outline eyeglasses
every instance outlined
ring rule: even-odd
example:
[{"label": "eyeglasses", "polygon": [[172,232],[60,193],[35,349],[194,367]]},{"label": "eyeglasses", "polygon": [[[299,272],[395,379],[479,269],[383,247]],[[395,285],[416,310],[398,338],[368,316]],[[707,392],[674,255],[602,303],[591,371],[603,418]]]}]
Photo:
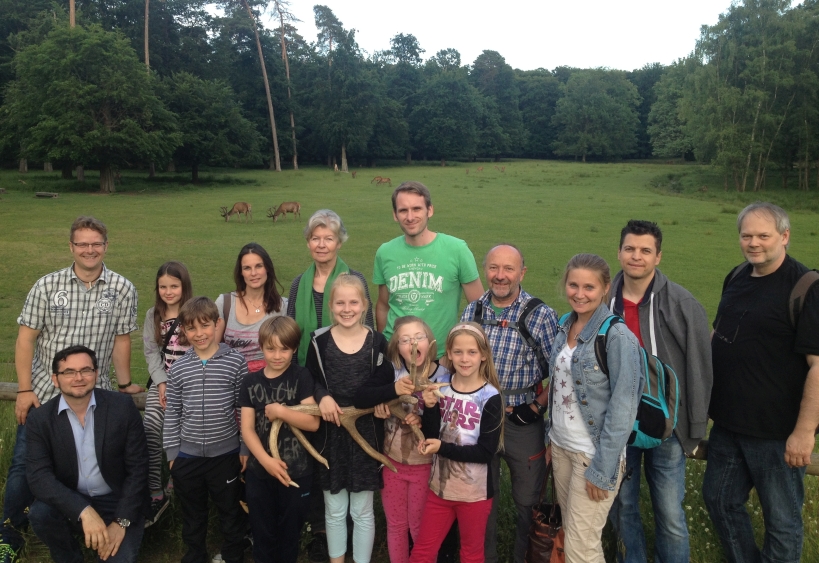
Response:
[{"label": "eyeglasses", "polygon": [[90,247],[95,250],[101,250],[106,246],[107,242],[82,243],[78,243],[70,241],[73,246],[81,250],[88,249]]},{"label": "eyeglasses", "polygon": [[76,378],[77,374],[84,378],[88,378],[95,374],[97,370],[94,368],[87,367],[79,370],[69,369],[65,370],[61,372],[57,372],[57,375],[61,375],[70,378]]},{"label": "eyeglasses", "polygon": [[419,343],[427,339],[427,336],[423,334],[418,334],[412,337],[401,337],[398,341],[400,345],[408,345],[414,343]]}]

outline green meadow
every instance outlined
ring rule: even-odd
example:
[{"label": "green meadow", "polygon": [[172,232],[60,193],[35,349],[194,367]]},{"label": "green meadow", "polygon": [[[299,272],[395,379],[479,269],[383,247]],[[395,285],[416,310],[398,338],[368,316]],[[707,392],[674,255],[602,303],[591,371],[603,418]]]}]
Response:
[{"label": "green meadow", "polygon": [[[202,184],[190,185],[189,174],[163,175],[148,181],[144,173],[126,172],[116,195],[98,195],[93,172],[88,173],[86,184],[58,179],[60,174],[0,172],[0,235],[0,381],[15,381],[13,362],[17,318],[29,289],[40,276],[71,264],[67,230],[76,216],[89,213],[104,221],[110,230],[106,266],[128,277],[139,290],[139,326],[152,303],[155,274],[160,264],[171,259],[181,260],[190,268],[195,293],[214,297],[233,288],[232,271],[240,246],[254,240],[270,251],[285,294],[292,279],[308,267],[310,260],[302,230],[310,213],[328,207],[341,214],[350,236],[340,252],[345,261],[371,279],[374,254],[379,245],[401,233],[391,214],[390,187],[369,182],[376,175],[391,177],[393,187],[406,180],[419,180],[431,189],[434,207],[430,228],[465,239],[479,264],[487,250],[498,242],[511,242],[522,248],[528,269],[522,286],[562,313],[569,309],[558,286],[565,264],[576,252],[594,252],[604,257],[616,272],[619,231],[629,218],[658,221],[664,232],[662,271],[687,288],[701,301],[713,319],[726,273],[742,260],[736,228],[736,214],[747,202],[766,198],[783,205],[792,217],[791,255],[811,267],[819,267],[819,197],[813,192],[771,190],[759,193],[723,192],[721,179],[706,166],[640,163],[580,164],[549,161],[514,161],[499,163],[451,163],[447,168],[419,162],[412,166],[357,169],[357,178],[318,167],[279,173],[257,170],[214,169],[202,171]],[[722,561],[717,538],[703,505],[700,493],[704,462],[689,461],[686,503],[694,562]],[[144,561],[173,561],[181,557],[180,514],[175,509],[145,533]],[[819,508],[816,504],[819,480],[807,476],[804,562],[819,561]],[[0,486],[4,485],[14,435],[13,407],[7,402],[0,406]],[[502,511],[500,561],[510,561],[513,507],[506,501]],[[132,372],[136,382],[144,384],[147,379],[140,331],[132,334]],[[265,216],[267,208],[287,201],[300,201],[303,215],[273,222]],[[253,222],[244,223],[234,216],[227,224],[218,211],[242,200],[253,206]],[[374,561],[387,561],[383,520],[379,522]],[[43,546],[31,541],[24,561],[48,560]],[[754,496],[748,504],[761,538],[762,515]],[[54,200],[33,197],[36,191],[61,192]],[[644,497],[644,520],[650,522],[650,500]],[[607,554],[613,556],[614,544],[607,533]]]}]

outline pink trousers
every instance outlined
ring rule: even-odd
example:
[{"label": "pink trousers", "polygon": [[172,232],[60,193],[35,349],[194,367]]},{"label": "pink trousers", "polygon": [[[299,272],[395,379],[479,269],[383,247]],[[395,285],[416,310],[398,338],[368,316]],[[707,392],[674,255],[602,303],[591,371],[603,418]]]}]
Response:
[{"label": "pink trousers", "polygon": [[415,544],[418,540],[421,522],[428,491],[428,484],[431,468],[431,464],[413,465],[402,464],[390,458],[398,471],[396,474],[385,468],[383,472],[384,487],[381,493],[383,506],[386,517],[388,548],[391,563],[407,563],[409,559],[409,550],[408,529]]}]

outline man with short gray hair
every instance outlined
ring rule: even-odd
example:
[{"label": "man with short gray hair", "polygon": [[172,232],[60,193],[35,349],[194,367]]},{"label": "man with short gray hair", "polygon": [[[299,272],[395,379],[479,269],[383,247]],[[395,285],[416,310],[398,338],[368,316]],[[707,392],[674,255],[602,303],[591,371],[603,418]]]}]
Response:
[{"label": "man with short gray hair", "polygon": [[[714,422],[710,435],[707,464],[703,484],[703,497],[729,563],[771,561],[799,563],[803,544],[802,510],[804,498],[803,478],[815,444],[815,434],[819,421],[819,301],[819,283],[810,283],[810,270],[787,254],[791,234],[788,216],[779,206],[759,201],[746,207],[738,216],[739,243],[746,261],[726,276],[712,336],[714,376],[709,413]],[[756,489],[764,517],[765,537],[762,551],[756,545],[751,521],[745,507],[751,488]]]}]

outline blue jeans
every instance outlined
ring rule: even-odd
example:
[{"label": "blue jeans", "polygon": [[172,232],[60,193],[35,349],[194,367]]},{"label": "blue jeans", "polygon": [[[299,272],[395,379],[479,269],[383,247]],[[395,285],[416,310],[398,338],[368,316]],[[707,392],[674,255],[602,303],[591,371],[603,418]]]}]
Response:
[{"label": "blue jeans", "polygon": [[[759,563],[763,562],[796,563],[800,562],[803,540],[802,510],[804,498],[804,477],[806,468],[790,468],[784,461],[786,440],[764,440],[728,431],[715,424],[710,433],[707,465],[703,483],[703,497],[728,561],[732,563]],[[745,506],[752,488],[756,488],[763,512],[765,527],[764,547],[760,552],[755,542],[751,520]]]},{"label": "blue jeans", "polygon": [[26,509],[30,506],[34,499],[28,484],[25,468],[26,446],[26,438],[25,425],[18,425],[11,463],[9,469],[5,489],[3,512],[2,540],[16,549],[22,547],[23,541],[20,531],[25,528],[28,523],[28,519],[26,515]]},{"label": "blue jeans", "polygon": [[[29,518],[33,530],[37,536],[49,549],[51,557],[56,563],[84,563],[84,558],[82,549],[75,536],[83,533],[81,521],[72,522],[59,510],[43,502],[35,500],[30,509]],[[137,559],[144,531],[144,519],[140,518],[129,526],[115,556],[109,557],[106,563],[135,563]],[[107,525],[115,519],[119,497],[113,494],[94,497],[86,497],[90,505],[100,516]]]},{"label": "blue jeans", "polygon": [[685,493],[685,469],[686,459],[683,449],[677,437],[673,436],[655,448],[646,450],[628,446],[626,457],[626,474],[631,476],[623,482],[610,512],[609,517],[618,535],[617,563],[645,563],[647,559],[646,541],[641,518],[639,501],[641,481],[641,464],[644,464],[645,472],[654,511],[655,537],[655,551],[654,562],[659,563],[686,563],[690,560],[689,538],[685,513],[682,506]]}]

